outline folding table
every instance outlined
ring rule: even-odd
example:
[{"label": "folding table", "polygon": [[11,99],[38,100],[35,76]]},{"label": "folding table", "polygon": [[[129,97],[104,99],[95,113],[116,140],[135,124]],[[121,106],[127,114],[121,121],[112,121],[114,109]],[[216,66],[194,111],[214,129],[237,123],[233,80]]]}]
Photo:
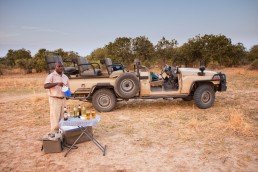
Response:
[{"label": "folding table", "polygon": [[103,153],[103,156],[105,156],[106,152],[106,144],[104,147],[92,136],[88,133],[87,132],[87,127],[92,126],[96,126],[96,125],[100,120],[100,116],[98,115],[96,115],[95,119],[85,120],[78,118],[72,118],[72,117],[65,121],[62,119],[59,123],[59,125],[60,127],[65,126],[77,126],[82,129],[82,132],[74,142],[70,148],[69,149],[64,156],[65,157],[66,157],[68,153],[69,153],[71,149],[75,148],[75,145],[82,136],[84,133]]}]

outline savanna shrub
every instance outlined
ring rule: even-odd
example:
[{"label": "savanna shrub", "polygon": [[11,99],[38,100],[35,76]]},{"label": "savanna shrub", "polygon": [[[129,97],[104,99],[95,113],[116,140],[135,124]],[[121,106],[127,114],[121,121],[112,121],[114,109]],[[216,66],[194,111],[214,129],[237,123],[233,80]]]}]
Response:
[{"label": "savanna shrub", "polygon": [[258,70],[258,59],[255,59],[250,65],[249,69],[254,70]]}]

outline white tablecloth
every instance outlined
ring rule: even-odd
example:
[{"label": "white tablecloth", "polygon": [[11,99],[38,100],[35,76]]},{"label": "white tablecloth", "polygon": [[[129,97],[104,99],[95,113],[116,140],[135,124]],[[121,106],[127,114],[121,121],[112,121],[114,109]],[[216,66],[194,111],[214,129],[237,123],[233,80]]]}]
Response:
[{"label": "white tablecloth", "polygon": [[80,126],[84,127],[91,126],[96,126],[96,125],[100,120],[100,116],[98,115],[97,114],[95,119],[86,120],[78,118],[75,118],[71,117],[67,119],[69,120],[64,121],[63,119],[59,122],[59,126],[61,127],[66,126]]}]

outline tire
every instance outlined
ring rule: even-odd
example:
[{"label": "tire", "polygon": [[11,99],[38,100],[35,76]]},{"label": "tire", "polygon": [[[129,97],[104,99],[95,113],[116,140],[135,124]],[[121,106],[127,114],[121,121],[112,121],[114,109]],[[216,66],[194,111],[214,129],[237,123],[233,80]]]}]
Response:
[{"label": "tire", "polygon": [[115,108],[117,100],[116,101],[116,97],[114,93],[114,92],[108,89],[99,89],[93,94],[92,101],[93,106],[97,111],[102,112],[107,112],[111,111]]},{"label": "tire", "polygon": [[205,109],[209,108],[214,104],[215,98],[215,92],[213,86],[209,85],[201,85],[195,90],[194,95],[194,99],[196,106],[200,108],[201,109]]},{"label": "tire", "polygon": [[115,85],[115,90],[116,94],[120,96],[121,98],[128,99],[133,97],[138,93],[140,88],[139,85],[139,81],[136,75],[132,73],[123,73],[123,74],[119,76],[116,80]]}]

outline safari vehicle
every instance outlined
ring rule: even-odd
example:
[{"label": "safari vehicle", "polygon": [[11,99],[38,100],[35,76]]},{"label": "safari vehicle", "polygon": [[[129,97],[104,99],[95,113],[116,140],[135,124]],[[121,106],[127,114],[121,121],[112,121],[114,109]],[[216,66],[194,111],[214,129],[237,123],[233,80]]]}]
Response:
[{"label": "safari vehicle", "polygon": [[205,66],[198,69],[192,68],[181,68],[165,65],[158,76],[145,67],[140,64],[139,60],[134,60],[134,71],[130,72],[126,71],[124,66],[119,63],[112,63],[110,58],[101,59],[101,64],[106,67],[106,71],[103,70],[98,63],[89,63],[86,58],[79,57],[77,60],[77,65],[78,69],[74,69],[71,74],[66,72],[70,79],[70,90],[73,94],[69,99],[91,102],[97,111],[104,112],[112,111],[115,107],[118,101],[133,99],[152,99],[165,98],[163,99],[171,98],[175,99],[180,98],[186,101],[194,100],[195,105],[202,109],[210,108],[214,104],[216,91],[226,91],[227,87],[226,82],[226,76],[224,73],[205,70]]}]

